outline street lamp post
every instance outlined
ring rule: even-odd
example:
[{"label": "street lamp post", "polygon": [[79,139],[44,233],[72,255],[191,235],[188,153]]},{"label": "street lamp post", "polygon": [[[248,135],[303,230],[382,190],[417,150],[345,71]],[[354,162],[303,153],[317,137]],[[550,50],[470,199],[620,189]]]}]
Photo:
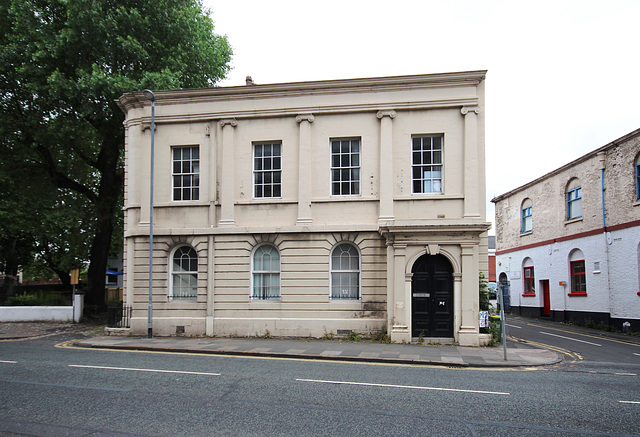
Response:
[{"label": "street lamp post", "polygon": [[145,89],[143,92],[145,98],[151,101],[151,135],[150,168],[150,217],[149,224],[150,228],[149,233],[149,264],[148,317],[148,338],[152,338],[152,314],[153,310],[152,299],[152,285],[153,263],[153,227],[154,189],[154,145],[155,123],[155,98],[154,94],[151,90]]}]

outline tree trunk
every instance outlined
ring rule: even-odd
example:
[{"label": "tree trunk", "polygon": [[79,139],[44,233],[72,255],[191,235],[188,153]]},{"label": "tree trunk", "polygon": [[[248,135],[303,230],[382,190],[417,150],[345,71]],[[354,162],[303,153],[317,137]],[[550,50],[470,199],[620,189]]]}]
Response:
[{"label": "tree trunk", "polygon": [[98,167],[101,172],[101,180],[95,205],[96,213],[96,220],[95,235],[91,245],[90,264],[88,271],[88,289],[85,297],[87,305],[100,310],[106,308],[105,292],[106,271],[110,252],[116,212],[122,207],[121,203],[124,178],[121,170],[118,165],[121,151],[123,147],[123,138],[119,135],[114,135],[114,130],[107,128],[103,135],[103,144],[98,161]]}]

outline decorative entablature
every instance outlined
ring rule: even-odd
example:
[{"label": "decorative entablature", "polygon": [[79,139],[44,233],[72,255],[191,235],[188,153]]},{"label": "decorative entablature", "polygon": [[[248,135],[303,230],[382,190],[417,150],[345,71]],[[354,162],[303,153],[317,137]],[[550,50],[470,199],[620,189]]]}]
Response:
[{"label": "decorative entablature", "polygon": [[[196,89],[155,91],[157,112],[154,120],[157,124],[176,123],[208,122],[232,118],[239,120],[243,119],[296,116],[309,113],[314,115],[371,112],[378,115],[378,111],[393,107],[394,111],[445,108],[479,108],[483,103],[476,89],[485,78],[486,70],[469,72],[323,81]],[[117,103],[127,115],[126,126],[150,123],[149,111],[137,111],[151,104],[140,91],[121,96]],[[351,95],[347,102],[339,103],[332,97],[339,95]],[[446,89],[446,99],[438,89]]]},{"label": "decorative entablature", "polygon": [[392,225],[383,225],[379,227],[378,231],[386,240],[388,244],[406,243],[407,244],[428,244],[432,242],[442,243],[444,240],[448,244],[480,243],[480,236],[491,228],[491,223],[486,222],[472,223],[465,223],[461,222],[453,223],[436,223],[404,224],[396,222]]}]

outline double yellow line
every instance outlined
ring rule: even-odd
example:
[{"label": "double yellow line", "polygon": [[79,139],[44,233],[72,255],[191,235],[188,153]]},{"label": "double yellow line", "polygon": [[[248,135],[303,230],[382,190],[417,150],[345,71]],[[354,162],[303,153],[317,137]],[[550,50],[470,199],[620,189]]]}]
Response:
[{"label": "double yellow line", "polygon": [[555,346],[545,344],[522,339],[511,336],[507,337],[513,341],[519,342],[551,350],[566,356],[574,362],[583,360],[582,356],[576,352],[571,351],[567,349],[562,348]]}]

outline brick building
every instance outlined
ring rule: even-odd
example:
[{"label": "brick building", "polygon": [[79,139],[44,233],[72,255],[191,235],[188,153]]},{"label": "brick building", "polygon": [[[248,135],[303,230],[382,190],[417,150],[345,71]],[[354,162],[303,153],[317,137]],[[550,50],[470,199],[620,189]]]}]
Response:
[{"label": "brick building", "polygon": [[640,130],[636,130],[565,165],[533,181],[493,199],[496,209],[496,250],[497,272],[499,285],[508,290],[512,310],[519,314],[535,317],[548,317],[560,321],[572,321],[583,324],[590,320],[597,324],[601,323],[614,325],[621,329],[624,322],[630,322],[633,330],[640,330]]}]

